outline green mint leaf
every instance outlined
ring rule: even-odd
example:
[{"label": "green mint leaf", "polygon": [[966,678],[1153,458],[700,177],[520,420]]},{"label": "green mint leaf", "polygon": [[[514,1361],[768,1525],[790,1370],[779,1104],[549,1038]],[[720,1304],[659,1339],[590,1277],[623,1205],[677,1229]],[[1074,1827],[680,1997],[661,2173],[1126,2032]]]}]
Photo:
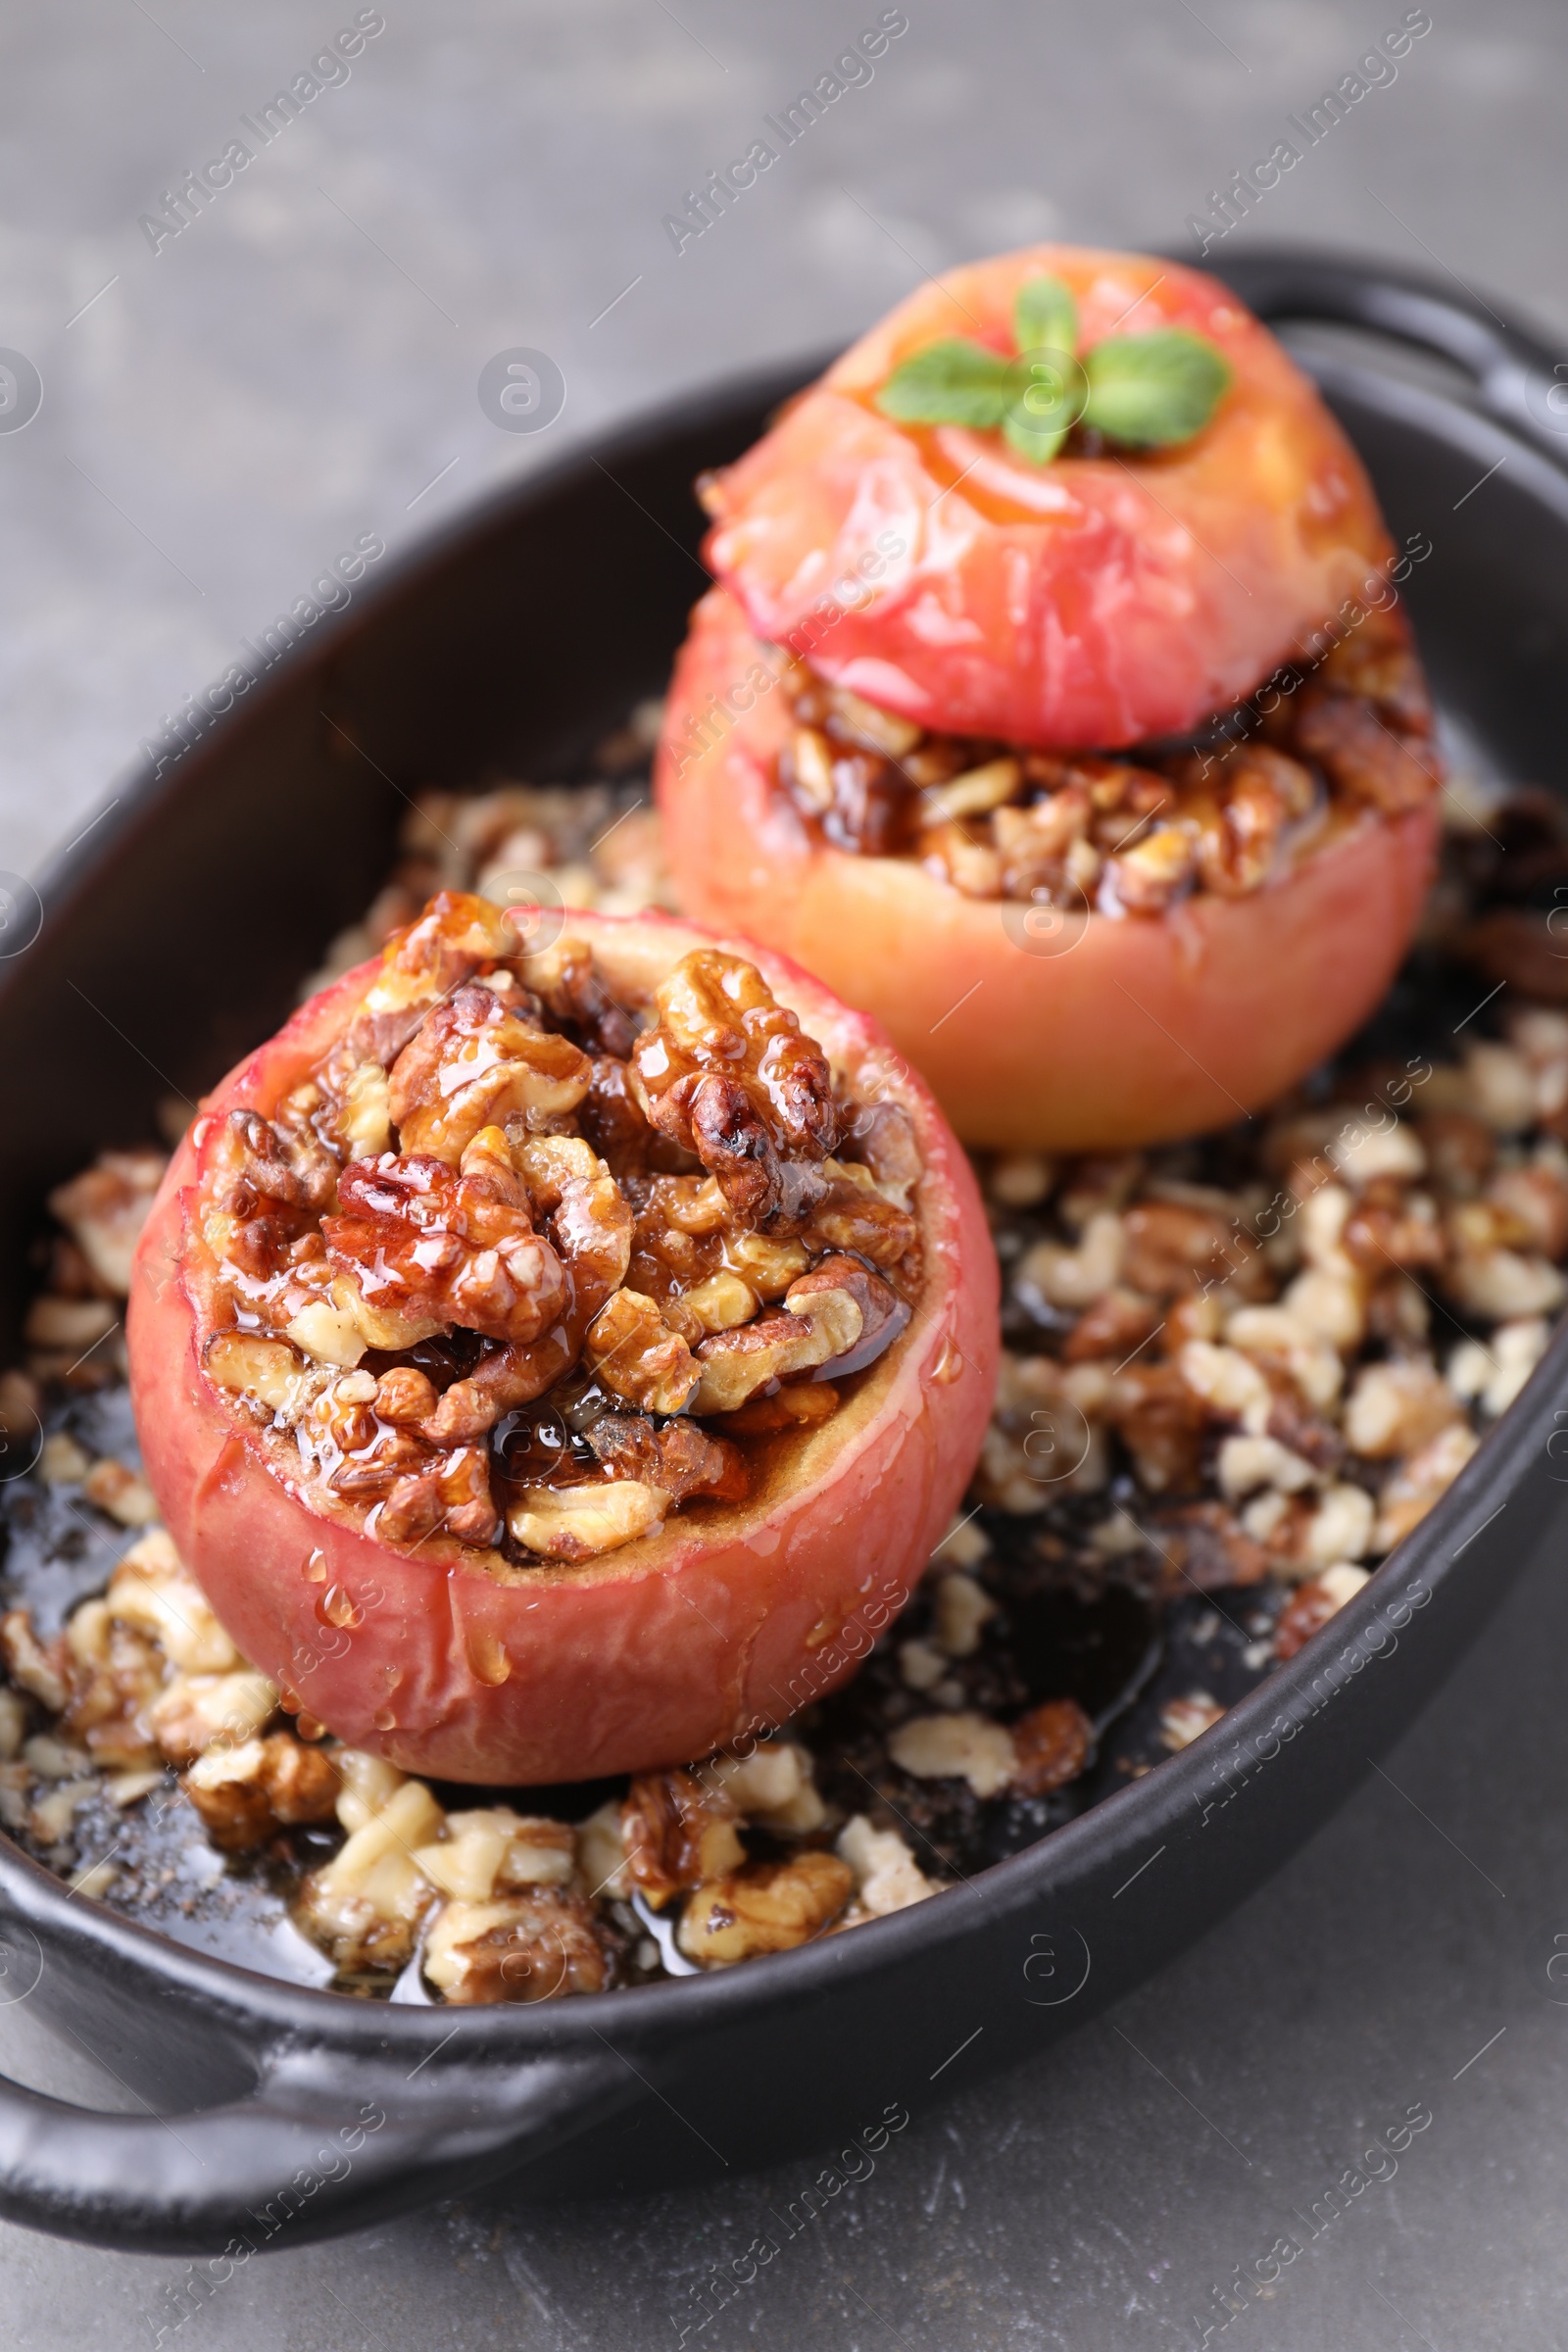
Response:
[{"label": "green mint leaf", "polygon": [[1038,465],[1047,464],[1058,454],[1067,437],[1069,427],[1062,426],[1054,430],[1044,430],[1032,423],[1015,409],[1004,422],[1003,437],[1015,453]]},{"label": "green mint leaf", "polygon": [[1046,464],[1057,455],[1070,429],[1083,414],[1089,390],[1084,369],[1070,355],[1054,349],[1036,350],[1013,364],[1017,397],[1004,423],[1004,435],[1010,449],[1038,464]]},{"label": "green mint leaf", "polygon": [[985,429],[1001,426],[1018,392],[1012,362],[967,339],[951,339],[932,344],[902,363],[875,397],[875,405],[884,415],[904,422],[927,424],[951,423]]},{"label": "green mint leaf", "polygon": [[1217,349],[1203,338],[1182,329],[1170,329],[1102,341],[1084,356],[1089,392],[1084,420],[1112,439],[1134,447],[1171,446],[1190,439],[1206,425],[1230,380],[1231,368]]},{"label": "green mint leaf", "polygon": [[1078,324],[1077,307],[1073,294],[1063,281],[1053,275],[1040,275],[1022,282],[1014,301],[1013,321],[1017,351],[1026,354],[1041,349],[1075,353],[1077,344]]}]

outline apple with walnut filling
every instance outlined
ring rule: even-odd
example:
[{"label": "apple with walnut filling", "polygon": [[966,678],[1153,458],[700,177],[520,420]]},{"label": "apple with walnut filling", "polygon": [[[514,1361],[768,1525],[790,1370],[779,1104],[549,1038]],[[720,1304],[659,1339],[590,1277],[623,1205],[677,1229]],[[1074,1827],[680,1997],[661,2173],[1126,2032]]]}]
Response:
[{"label": "apple with walnut filling", "polygon": [[[1433,866],[1439,769],[1422,673],[1391,577],[1393,553],[1365,471],[1313,384],[1224,285],[1164,259],[1048,245],[976,263],[917,289],[782,412],[752,451],[699,486],[715,523],[704,550],[719,584],[697,608],[667,701],[655,780],[672,873],[692,915],[767,941],[877,1016],[925,1074],[965,1142],[1009,1150],[1106,1151],[1192,1135],[1273,1100],[1350,1035],[1384,995],[1413,932]],[[1077,373],[1082,389],[1043,434],[1029,404]]]},{"label": "apple with walnut filling", "polygon": [[530,955],[499,907],[445,893],[382,954],[316,998],[217,1089],[172,1164],[139,1249],[127,1324],[133,1394],[148,1475],[178,1548],[242,1650],[340,1738],[412,1770],[494,1784],[575,1780],[698,1756],[833,1688],[911,1588],[973,1468],[990,1404],[997,1346],[995,1263],[970,1169],[931,1098],[875,1028],[784,959],[667,919],[570,914],[570,936]]}]

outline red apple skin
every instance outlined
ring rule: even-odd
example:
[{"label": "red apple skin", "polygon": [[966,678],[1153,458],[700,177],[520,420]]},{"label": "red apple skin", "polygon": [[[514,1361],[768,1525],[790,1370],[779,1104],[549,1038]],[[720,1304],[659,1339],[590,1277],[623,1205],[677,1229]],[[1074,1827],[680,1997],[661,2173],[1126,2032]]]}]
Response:
[{"label": "red apple skin", "polygon": [[[716,521],[704,549],[712,573],[737,596],[759,637],[790,646],[831,680],[930,728],[1053,749],[1108,749],[1186,730],[1258,684],[1388,562],[1389,542],[1361,464],[1312,384],[1232,292],[1204,274],[1151,257],[1045,244],[952,270],[917,289],[857,343],[704,493]],[[999,433],[906,425],[881,415],[873,401],[902,360],[940,339],[964,337],[1012,354],[1012,301],[1021,282],[1046,272],[1066,280],[1079,302],[1081,352],[1105,337],[1177,327],[1207,337],[1228,361],[1233,377],[1210,422],[1189,442],[1152,455],[1062,456],[1042,466],[1010,452]]]},{"label": "red apple skin", "polygon": [[[1369,814],[1260,890],[1240,899],[1199,895],[1160,919],[1087,914],[1066,927],[1067,953],[1034,954],[1022,944],[1028,907],[966,898],[910,859],[856,856],[815,841],[771,778],[792,724],[786,699],[734,598],[714,589],[699,604],[673,677],[654,778],[671,870],[695,919],[765,939],[876,1018],[928,1080],[956,1131],[969,1145],[1049,1152],[1114,1151],[1214,1129],[1274,1099],[1342,1043],[1381,1002],[1412,935],[1436,860],[1437,817],[1431,805],[1393,820]],[[737,686],[750,704],[702,754],[681,749],[715,695],[738,709]]]},{"label": "red apple skin", "polygon": [[[682,1762],[773,1727],[846,1679],[913,1588],[964,1491],[989,1418],[998,1359],[997,1268],[973,1173],[930,1095],[872,1022],[836,1004],[816,982],[782,957],[732,938],[844,1070],[910,1112],[925,1161],[917,1196],[928,1272],[910,1326],[826,1425],[764,1457],[765,1479],[750,1502],[673,1513],[663,1532],[581,1567],[515,1571],[440,1536],[407,1550],[368,1538],[351,1508],[322,1502],[287,1478],[284,1448],[241,1418],[201,1368],[203,1246],[189,1225],[204,1134],[232,1106],[269,1110],[318,1062],[379,967],[367,962],[312,1001],[218,1088],[172,1160],[139,1247],[127,1318],[133,1400],[147,1473],[173,1542],[240,1650],[340,1739],[407,1769],[457,1782],[529,1787]],[[650,987],[680,956],[712,936],[661,916],[616,918],[571,912],[572,932],[589,940],[612,980]]]}]

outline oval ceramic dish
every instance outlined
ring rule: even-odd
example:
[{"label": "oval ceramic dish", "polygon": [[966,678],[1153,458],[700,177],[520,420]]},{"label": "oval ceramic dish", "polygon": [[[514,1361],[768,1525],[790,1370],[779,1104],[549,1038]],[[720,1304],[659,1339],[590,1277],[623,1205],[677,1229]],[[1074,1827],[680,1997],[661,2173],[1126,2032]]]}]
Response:
[{"label": "oval ceramic dish", "polygon": [[[1568,1374],[1568,1330],[1561,1330],[1528,1387],[1430,1516],[1318,1637],[1190,1747],[1039,1843],[939,1898],[794,1953],[686,1983],[532,2006],[444,2010],[368,2002],[285,1984],[187,1949],[77,1896],[0,1838],[0,2026],[24,2014],[77,2037],[143,2106],[97,2115],[0,2080],[0,2213],[103,2246],[212,2252],[286,2213],[285,2244],[358,2228],[429,2198],[499,2181],[522,2197],[625,2191],[806,2150],[1037,2050],[1137,1982],[1257,1887],[1332,1812],[1431,1697],[1564,1503],[1554,1403]],[[527,480],[462,519],[288,657],[191,751],[141,775],[46,884],[36,943],[0,966],[0,1100],[7,1104],[0,1336],[14,1345],[24,1303],[25,1242],[46,1191],[112,1142],[153,1131],[153,1103],[173,1083],[193,1095],[279,1021],[325,940],[368,902],[388,862],[406,788],[552,769],[662,683],[701,582],[693,475],[741,452],[803,369],[722,389]],[[1311,364],[1368,465],[1395,536],[1431,538],[1408,593],[1437,693],[1504,775],[1528,780],[1556,771],[1568,601],[1568,420],[1554,410],[1551,355],[1426,283],[1310,255],[1255,255],[1222,272],[1267,321],[1336,321],[1442,355],[1419,368],[1361,343]]]}]

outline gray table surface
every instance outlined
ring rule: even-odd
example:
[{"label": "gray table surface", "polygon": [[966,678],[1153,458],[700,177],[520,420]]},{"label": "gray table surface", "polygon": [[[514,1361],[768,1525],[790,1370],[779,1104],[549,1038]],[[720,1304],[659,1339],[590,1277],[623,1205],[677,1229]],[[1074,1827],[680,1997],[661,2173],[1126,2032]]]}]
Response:
[{"label": "gray table surface", "polygon": [[[851,333],[932,269],[1034,236],[1179,246],[1187,217],[1405,13],[1306,0],[1116,0],[1101,9],[907,0],[908,30],[727,216],[677,254],[662,220],[881,12],[736,0],[386,0],[384,31],[198,219],[155,252],[137,221],[354,17],[288,0],[252,13],[220,0],[59,0],[0,20],[0,341],[38,368],[44,406],[24,430],[0,434],[0,868],[27,872],[83,830],[144,738],[366,530],[398,551],[491,484],[711,374]],[[1237,1917],[1054,2056],[973,2088],[902,2139],[694,2343],[789,2347],[1197,2345],[1213,2288],[1265,2250],[1407,2103],[1428,2101],[1435,2124],[1234,2326],[1278,2348],[1550,2346],[1568,2334],[1563,2130],[1567,2026],[1546,1965],[1568,1939],[1568,1579],[1545,1556],[1423,1723],[1339,1818]],[[740,2249],[812,2168],[747,2174],[715,2189],[528,2217],[476,2202],[254,2266],[163,2341],[241,2347],[616,2347],[675,2341],[690,2283]],[[1561,117],[1568,86],[1568,18],[1552,0],[1432,0],[1433,27],[1231,238],[1311,238],[1436,269],[1514,302],[1568,339]],[[83,2251],[0,2228],[0,2338],[29,2352],[153,2342],[183,2265]],[[545,435],[498,432],[474,396],[484,362],[517,345],[548,351],[565,378],[565,410]],[[83,2096],[98,2087],[56,2051],[36,2049],[30,2078]]]}]

